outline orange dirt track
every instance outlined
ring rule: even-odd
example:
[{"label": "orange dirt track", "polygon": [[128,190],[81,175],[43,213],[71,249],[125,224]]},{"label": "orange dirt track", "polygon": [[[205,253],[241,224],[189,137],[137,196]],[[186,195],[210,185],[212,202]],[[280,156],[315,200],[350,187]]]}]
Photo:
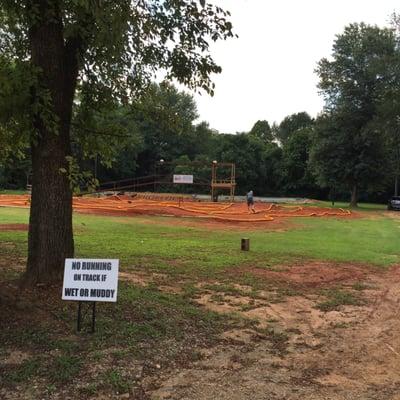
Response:
[{"label": "orange dirt track", "polygon": [[[294,206],[259,203],[255,204],[256,213],[249,214],[245,203],[222,203],[198,202],[187,200],[170,200],[166,201],[145,199],[126,196],[114,196],[105,197],[74,197],[73,202],[73,207],[76,212],[112,215],[122,215],[126,216],[138,214],[147,215],[170,216],[210,219],[225,222],[263,222],[290,217],[326,217],[330,216],[347,217],[351,215],[351,211],[340,209],[333,209],[310,206],[305,207],[298,205]],[[0,206],[27,207],[31,198],[27,195],[0,195]]]}]

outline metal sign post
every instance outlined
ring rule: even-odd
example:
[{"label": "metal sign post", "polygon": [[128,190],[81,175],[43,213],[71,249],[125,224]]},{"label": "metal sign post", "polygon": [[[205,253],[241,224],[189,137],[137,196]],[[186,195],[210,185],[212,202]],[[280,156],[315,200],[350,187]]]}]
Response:
[{"label": "metal sign post", "polygon": [[92,321],[91,332],[94,333],[95,331],[95,324],[96,308],[96,302],[93,302],[92,309]]},{"label": "metal sign post", "polygon": [[[77,330],[79,333],[82,329],[82,301],[79,301],[78,304],[77,323]],[[94,333],[95,331],[96,311],[96,302],[92,302],[92,308],[91,329],[91,333]]]},{"label": "metal sign post", "polygon": [[81,330],[81,307],[82,303],[80,300],[78,303],[78,308],[77,325],[77,331],[80,332]]},{"label": "metal sign post", "polygon": [[96,301],[107,302],[117,302],[118,280],[119,260],[115,259],[66,259],[65,264],[62,294],[62,299],[67,300],[78,301],[77,320],[77,331],[80,332],[82,328],[82,322],[86,313],[82,316],[82,303],[91,303],[92,316],[91,317],[91,332],[95,332],[96,310]]}]

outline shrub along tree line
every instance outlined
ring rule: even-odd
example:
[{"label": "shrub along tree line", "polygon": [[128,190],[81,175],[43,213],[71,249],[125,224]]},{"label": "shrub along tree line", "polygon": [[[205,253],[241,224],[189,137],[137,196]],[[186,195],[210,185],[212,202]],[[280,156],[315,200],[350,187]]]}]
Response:
[{"label": "shrub along tree line", "polygon": [[[288,116],[279,124],[270,125],[266,120],[256,122],[250,131],[233,134],[220,133],[212,129],[207,122],[197,122],[198,116],[194,97],[165,82],[160,84],[152,84],[142,100],[109,113],[105,111],[100,119],[89,117],[86,125],[74,124],[72,129],[74,157],[82,171],[76,179],[76,184],[85,190],[90,179],[85,179],[85,175],[103,182],[158,174],[161,180],[169,179],[172,173],[194,174],[196,181],[205,182],[210,180],[212,160],[236,163],[237,193],[242,194],[251,188],[259,195],[270,196],[300,196],[324,199],[329,199],[334,191],[336,199],[351,200],[352,182],[345,179],[354,172],[365,178],[358,183],[357,197],[368,201],[385,201],[393,192],[397,169],[395,149],[400,150],[400,146],[392,146],[400,137],[394,120],[394,130],[388,130],[389,125],[378,125],[373,132],[368,131],[371,137],[362,136],[366,142],[356,142],[353,133],[335,125],[337,116],[328,110],[314,120],[305,111]],[[14,189],[25,188],[31,169],[29,157],[20,158],[20,154],[10,157],[0,168],[0,187]],[[209,193],[207,186],[175,186],[158,184],[156,189],[160,191],[194,192]],[[78,131],[89,129],[97,134],[95,138]],[[365,145],[370,150],[371,154],[358,147]],[[153,186],[143,186],[141,190],[153,190]],[[112,142],[112,146],[103,144]],[[188,165],[193,161],[196,165]]]},{"label": "shrub along tree line", "polygon": [[[198,117],[195,101],[191,95],[181,91],[167,82],[152,84],[141,100],[109,112],[105,109],[100,118],[84,115],[78,108],[75,120],[82,119],[86,124],[74,123],[72,129],[74,159],[78,162],[81,171],[87,171],[100,182],[147,176],[156,174],[166,176],[173,173],[194,174],[196,179],[205,182],[211,180],[211,161],[235,162],[238,188],[238,193],[242,193],[251,188],[259,195],[292,195],[316,197],[324,195],[324,191],[317,185],[308,162],[312,139],[314,120],[305,112],[292,115],[284,119],[281,124],[271,127],[267,121],[257,121],[249,132],[239,132],[235,134],[220,133],[212,129],[207,122],[196,122]],[[21,158],[17,155],[9,158],[1,170],[1,186],[11,188],[25,188],[31,168],[28,157]],[[159,190],[174,190],[209,191],[209,188],[195,187],[175,187],[159,185]],[[89,129],[97,134],[95,138],[84,135],[84,131]],[[99,145],[98,140],[113,141],[112,146]],[[85,178],[81,176],[76,180],[85,186]],[[143,186],[143,190],[153,189]],[[193,160],[195,165],[189,165]]]}]

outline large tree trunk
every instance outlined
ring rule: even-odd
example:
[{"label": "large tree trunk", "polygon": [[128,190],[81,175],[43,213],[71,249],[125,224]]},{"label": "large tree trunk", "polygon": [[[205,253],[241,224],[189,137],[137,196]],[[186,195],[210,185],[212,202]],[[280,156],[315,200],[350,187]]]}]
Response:
[{"label": "large tree trunk", "polygon": [[357,184],[354,184],[351,191],[351,196],[350,207],[353,208],[357,208],[358,206],[358,189]]},{"label": "large tree trunk", "polygon": [[65,158],[69,153],[68,148],[60,137],[47,138],[40,140],[38,144],[32,147],[32,160],[33,172],[31,205],[29,227],[28,258],[26,277],[31,283],[57,281],[61,276],[64,259],[73,256],[74,250],[72,224],[72,194],[67,177],[60,173],[60,168],[66,168]]},{"label": "large tree trunk", "polygon": [[[74,252],[72,221],[72,193],[68,177],[61,169],[68,170],[68,163],[66,157],[71,155],[70,136],[70,128],[73,100],[76,84],[78,68],[76,47],[64,43],[62,22],[57,1],[37,0],[36,5],[40,11],[41,19],[29,31],[32,64],[40,69],[39,76],[39,93],[37,87],[33,91],[33,101],[39,104],[43,103],[43,88],[50,94],[50,103],[44,105],[45,114],[40,109],[34,117],[35,136],[32,140],[32,191],[29,227],[28,256],[26,279],[29,283],[52,282],[59,280],[62,275],[64,259],[73,256]],[[49,8],[53,9],[50,17]]]}]

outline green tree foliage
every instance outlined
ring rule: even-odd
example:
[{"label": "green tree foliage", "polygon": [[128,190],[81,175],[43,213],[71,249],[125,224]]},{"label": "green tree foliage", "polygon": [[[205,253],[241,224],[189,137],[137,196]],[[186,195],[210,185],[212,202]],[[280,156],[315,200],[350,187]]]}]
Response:
[{"label": "green tree foliage", "polygon": [[[0,165],[4,162],[10,154],[12,156],[18,153],[22,157],[28,144],[28,137],[27,132],[29,132],[31,114],[29,105],[30,101],[30,88],[35,82],[34,78],[27,63],[8,58],[1,50],[2,43],[1,38],[1,27],[0,30]],[[2,21],[0,13],[0,28]]]},{"label": "green tree foliage", "polygon": [[275,192],[279,184],[281,168],[280,162],[281,158],[281,149],[274,143],[267,143],[258,137],[244,133],[239,133],[235,135],[218,134],[215,138],[215,160],[222,162],[230,162],[236,164],[236,169],[237,191],[242,194],[251,189],[258,195]]},{"label": "green tree foliage", "polygon": [[272,142],[274,138],[272,132],[271,128],[267,120],[258,120],[254,125],[250,131],[249,134],[257,137],[265,141],[266,142]]},{"label": "green tree foliage", "polygon": [[282,151],[275,143],[271,143],[272,135],[267,142],[265,136],[252,134],[221,135],[211,129],[206,122],[196,123],[197,109],[192,96],[178,90],[170,84],[164,82],[160,85],[152,84],[141,100],[133,103],[130,112],[132,120],[128,121],[127,131],[135,131],[142,142],[138,145],[120,151],[109,170],[102,168],[98,176],[100,181],[152,175],[157,172],[161,179],[174,173],[194,174],[196,183],[205,184],[192,187],[186,186],[157,185],[157,190],[208,193],[211,174],[211,164],[213,160],[235,162],[238,168],[239,179],[238,192],[243,194],[249,184],[254,187],[258,194],[275,193],[279,190],[282,176],[281,161]]},{"label": "green tree foliage", "polygon": [[389,167],[386,172],[394,181],[394,194],[399,196],[400,160],[400,16],[395,13],[392,17],[392,26],[396,34],[396,51],[391,59],[386,60],[389,78],[382,82],[383,89],[378,108],[378,117],[375,122],[376,128],[384,131],[387,147],[387,151],[389,163]]},{"label": "green tree foliage", "polygon": [[386,80],[390,79],[388,65],[395,52],[395,39],[393,31],[363,24],[351,24],[344,31],[334,42],[332,60],[323,59],[319,62],[317,70],[320,80],[319,86],[325,98],[325,116],[320,119],[316,130],[315,145],[312,152],[315,169],[320,183],[326,185],[345,185],[351,192],[351,206],[357,206],[358,193],[361,188],[369,188],[382,182],[386,157],[384,149],[384,139],[381,131],[374,126],[374,121],[377,117],[380,98]]},{"label": "green tree foliage", "polygon": [[[102,167],[98,176],[100,181],[109,180],[116,180],[125,178],[149,176],[158,173],[165,175],[173,172],[173,165],[179,159],[193,161],[200,155],[205,155],[210,159],[212,151],[212,137],[214,132],[206,122],[195,123],[198,117],[197,108],[192,96],[180,90],[165,81],[161,85],[152,84],[141,99],[135,102],[128,108],[124,108],[126,130],[134,140],[130,141],[123,141],[123,148],[119,149],[111,164],[106,168]],[[166,160],[161,171],[158,166],[160,160]]]},{"label": "green tree foliage", "polygon": [[131,176],[135,172],[137,155],[143,147],[143,138],[139,131],[136,120],[130,105],[109,104],[97,110],[94,110],[86,105],[84,101],[78,103],[75,108],[75,112],[72,121],[71,135],[72,147],[72,153],[78,162],[83,171],[92,171],[96,177],[102,180],[106,177],[99,175],[99,171],[111,170],[113,166],[113,172],[107,178],[109,179],[127,175]]},{"label": "green tree foliage", "polygon": [[[158,70],[163,70],[167,79],[173,79],[192,88],[200,88],[212,94],[214,89],[210,75],[222,71],[209,54],[209,42],[232,37],[232,26],[225,11],[203,0],[106,0],[102,1],[40,0],[23,1],[5,0],[0,3],[0,70],[7,72],[0,75],[0,88],[7,88],[0,92],[0,115],[5,116],[1,121],[0,142],[29,144],[31,150],[33,174],[28,253],[27,278],[32,282],[60,279],[64,259],[73,255],[72,215],[71,160],[72,153],[71,126],[77,92],[83,106],[93,110],[98,125],[102,109],[111,105],[129,104],[129,99],[143,92]],[[80,129],[86,135],[90,135],[90,130]],[[8,100],[14,107],[5,106]]]},{"label": "green tree foliage", "polygon": [[309,158],[311,149],[313,130],[310,128],[304,128],[298,130],[287,139],[283,148],[283,168],[285,185],[284,186],[285,192],[298,195],[306,196],[311,196],[318,192],[313,174],[309,162]]},{"label": "green tree foliage", "polygon": [[311,152],[311,160],[317,177],[317,181],[321,186],[351,191],[351,205],[356,207],[360,188],[369,191],[381,189],[385,178],[385,165],[387,165],[387,158],[386,145],[381,134],[370,126],[365,127],[361,133],[356,136],[358,126],[351,123],[351,116],[339,114],[323,115],[316,123],[314,141]]},{"label": "green tree foliage", "polygon": [[169,162],[182,155],[193,157],[193,150],[192,145],[195,134],[194,123],[198,116],[197,112],[197,108],[192,96],[183,92],[179,92],[175,87],[166,83],[159,85],[152,85],[142,100],[134,104],[132,108],[137,127],[144,141],[144,146],[143,151],[139,153],[138,157],[139,171],[139,175],[148,175],[154,173],[154,166],[161,158]]},{"label": "green tree foliage", "polygon": [[285,117],[279,125],[275,125],[273,131],[276,138],[283,146],[289,138],[296,132],[312,126],[313,124],[313,120],[308,113],[304,112],[299,112],[301,113],[296,113]]},{"label": "green tree foliage", "polygon": [[26,185],[30,183],[30,179],[31,169],[30,159],[28,157],[8,156],[8,162],[3,165],[0,164],[0,188],[5,187],[9,189],[26,189]]}]

